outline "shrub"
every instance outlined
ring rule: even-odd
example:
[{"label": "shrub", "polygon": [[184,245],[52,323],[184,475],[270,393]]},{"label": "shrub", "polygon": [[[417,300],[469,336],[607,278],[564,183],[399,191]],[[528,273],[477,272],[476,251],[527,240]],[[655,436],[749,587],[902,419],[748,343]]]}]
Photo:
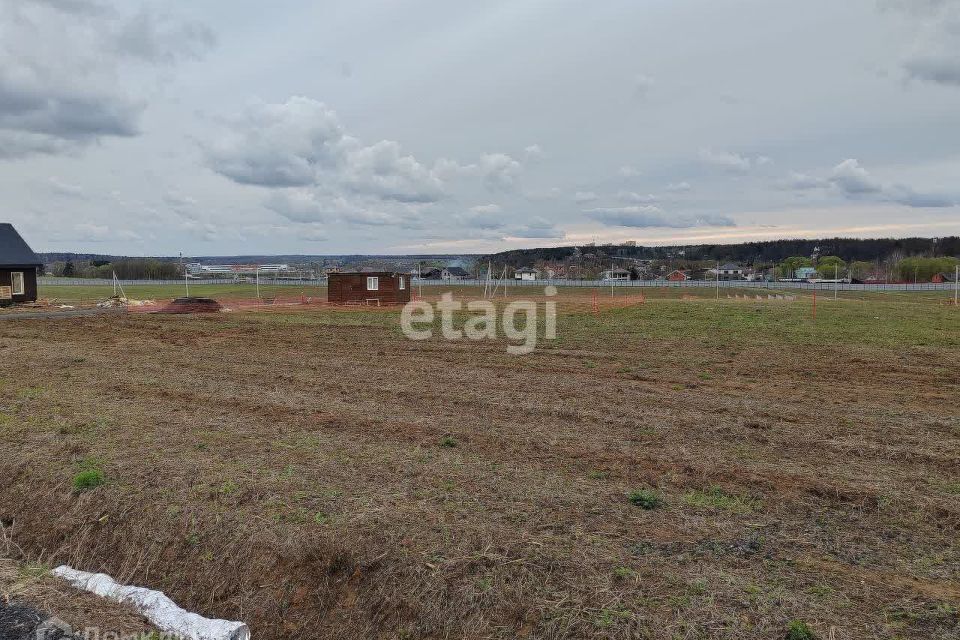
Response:
[{"label": "shrub", "polygon": [[644,489],[632,492],[629,496],[629,501],[634,505],[646,510],[650,510],[655,509],[663,505],[663,500],[658,494],[650,490]]},{"label": "shrub", "polygon": [[815,640],[816,636],[806,623],[798,620],[794,620],[789,623],[787,630],[786,640]]},{"label": "shrub", "polygon": [[453,448],[457,446],[457,441],[451,436],[446,436],[440,441],[440,446],[446,448]]},{"label": "shrub", "polygon": [[76,492],[81,492],[91,490],[104,484],[106,480],[103,472],[98,469],[87,469],[77,474],[73,479],[73,486]]}]

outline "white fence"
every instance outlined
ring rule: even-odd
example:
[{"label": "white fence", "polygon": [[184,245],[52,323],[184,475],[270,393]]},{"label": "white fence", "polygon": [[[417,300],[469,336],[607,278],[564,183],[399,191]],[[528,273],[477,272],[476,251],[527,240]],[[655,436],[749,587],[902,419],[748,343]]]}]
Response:
[{"label": "white fence", "polygon": [[[758,289],[784,289],[858,291],[954,291],[955,283],[864,284],[793,282],[753,282],[730,280],[720,280],[719,288]],[[550,285],[559,287],[622,288],[717,288],[717,281],[686,281],[676,282],[656,280],[610,281],[544,279],[535,281],[509,279],[493,281],[498,285],[510,287],[542,287]],[[90,285],[113,286],[113,279],[42,277],[37,279],[40,286],[72,286]],[[448,280],[422,280],[414,278],[412,284],[426,286],[483,286],[488,283],[482,279]],[[326,286],[326,280],[279,280],[261,278],[260,286]],[[169,280],[119,280],[121,286],[164,285],[184,285],[184,279]],[[190,286],[217,285],[244,285],[255,286],[254,282],[238,282],[222,279],[198,279],[189,281]]]}]

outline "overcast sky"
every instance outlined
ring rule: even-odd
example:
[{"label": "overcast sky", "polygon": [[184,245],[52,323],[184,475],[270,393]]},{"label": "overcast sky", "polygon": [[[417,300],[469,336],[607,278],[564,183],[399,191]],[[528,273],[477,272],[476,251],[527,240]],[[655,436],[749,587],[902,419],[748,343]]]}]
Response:
[{"label": "overcast sky", "polygon": [[520,247],[631,240],[646,244],[724,242],[784,237],[946,235],[960,232],[960,0],[502,0],[308,1],[200,0],[146,4],[133,0],[0,0],[0,220],[14,223],[36,250],[155,255],[161,254],[482,252]]}]

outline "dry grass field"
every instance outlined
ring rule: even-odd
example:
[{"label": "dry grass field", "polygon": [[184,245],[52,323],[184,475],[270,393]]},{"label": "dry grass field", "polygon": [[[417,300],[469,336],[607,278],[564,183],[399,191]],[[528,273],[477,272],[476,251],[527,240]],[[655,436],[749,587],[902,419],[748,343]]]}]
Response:
[{"label": "dry grass field", "polygon": [[248,621],[257,639],[338,638],[835,638],[958,638],[960,626],[960,312],[934,295],[876,294],[821,301],[814,322],[808,298],[792,302],[714,301],[704,292],[698,301],[653,296],[646,303],[590,313],[584,296],[561,300],[559,337],[526,356],[508,356],[505,341],[409,341],[398,331],[396,310],[315,309],[184,316],[149,315],[53,320],[8,320],[0,323],[0,504],[5,555],[19,560],[108,572],[119,580],[163,590],[180,604],[206,615]]}]

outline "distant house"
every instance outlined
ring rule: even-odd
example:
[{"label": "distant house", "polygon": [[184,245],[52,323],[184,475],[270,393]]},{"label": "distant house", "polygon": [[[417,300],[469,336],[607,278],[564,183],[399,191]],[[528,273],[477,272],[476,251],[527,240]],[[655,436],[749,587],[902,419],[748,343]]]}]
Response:
[{"label": "distant house", "polygon": [[818,275],[816,269],[812,267],[800,267],[795,272],[795,277],[799,279],[807,279],[815,277]]},{"label": "distant house", "polygon": [[470,275],[467,271],[460,267],[446,267],[440,271],[440,278],[444,280],[453,280],[453,281],[466,279],[470,277]]},{"label": "distant house", "polygon": [[431,268],[427,269],[421,269],[419,277],[422,279],[437,280],[441,279],[442,270],[438,268]]},{"label": "distant house", "polygon": [[630,281],[630,271],[620,268],[615,268],[603,272],[601,279],[603,281]]},{"label": "distant house", "polygon": [[669,281],[677,282],[682,281],[686,281],[690,279],[690,276],[688,272],[684,270],[674,270],[667,275],[665,279]]},{"label": "distant house", "polygon": [[519,268],[514,273],[514,278],[517,280],[528,280],[530,281],[537,280],[538,276],[538,271],[534,269],[530,268]]},{"label": "distant house", "polygon": [[931,279],[931,283],[944,283],[955,282],[955,274],[943,272],[939,272],[941,273],[934,274]]},{"label": "distant house", "polygon": [[328,301],[337,304],[360,304],[380,306],[391,304],[405,304],[411,300],[410,279],[409,274],[395,272],[382,271],[378,272],[353,272],[331,273],[328,278]]},{"label": "distant house", "polygon": [[717,272],[719,279],[736,280],[743,279],[746,270],[742,267],[734,263],[727,263],[720,266]]},{"label": "distant house", "polygon": [[27,244],[12,225],[8,223],[0,223],[0,305],[6,305],[16,303],[35,302],[37,298],[37,274],[43,263]]}]

